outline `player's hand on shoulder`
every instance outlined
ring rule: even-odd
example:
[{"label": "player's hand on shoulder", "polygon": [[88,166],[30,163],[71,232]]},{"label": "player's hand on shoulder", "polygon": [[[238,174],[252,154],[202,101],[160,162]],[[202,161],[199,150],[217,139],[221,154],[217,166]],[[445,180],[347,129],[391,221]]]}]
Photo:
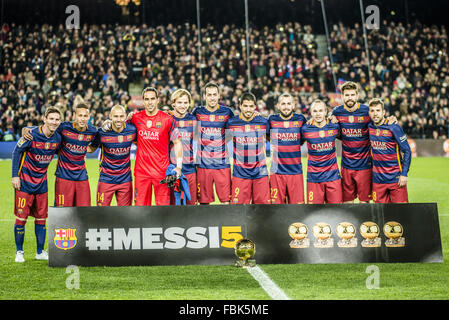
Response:
[{"label": "player's hand on shoulder", "polygon": [[330,122],[334,124],[340,123],[339,122],[336,116],[334,115],[330,115],[329,118]]},{"label": "player's hand on shoulder", "polygon": [[132,116],[137,112],[135,111],[131,111],[128,115],[126,121],[132,121],[130,120],[134,117]]},{"label": "player's hand on shoulder", "polygon": [[22,128],[22,137],[26,140],[33,140],[33,137],[31,133],[32,131],[32,129],[27,127],[23,127],[25,128]]},{"label": "player's hand on shoulder", "polygon": [[101,127],[103,131],[110,131],[112,128],[112,120],[108,119],[106,119],[103,123]]},{"label": "player's hand on shoulder", "polygon": [[387,118],[388,122],[388,125],[397,124],[398,124],[398,119],[393,115],[392,115]]}]

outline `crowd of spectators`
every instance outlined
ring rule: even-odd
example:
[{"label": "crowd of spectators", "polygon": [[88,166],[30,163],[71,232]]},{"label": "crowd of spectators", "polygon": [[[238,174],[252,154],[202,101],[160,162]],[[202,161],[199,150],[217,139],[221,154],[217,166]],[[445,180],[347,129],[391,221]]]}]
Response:
[{"label": "crowd of spectators", "polygon": [[[448,137],[449,117],[449,59],[447,51],[448,37],[445,26],[425,26],[418,23],[405,25],[401,23],[389,22],[384,21],[379,29],[368,30],[369,53],[371,77],[368,71],[362,27],[359,23],[349,27],[339,24],[334,26],[330,33],[335,71],[337,79],[351,80],[360,83],[364,90],[364,94],[369,97],[372,90],[374,96],[382,98],[385,103],[389,113],[396,116],[407,135],[412,138],[418,138],[435,139]],[[332,71],[328,69],[326,82],[328,90],[334,85],[330,83]]]},{"label": "crowd of spectators", "polygon": [[[246,35],[245,29],[231,25],[220,27],[208,25],[201,29],[201,46],[198,46],[198,31],[196,25],[187,23],[178,25],[169,24],[165,26],[82,25],[81,29],[67,29],[62,25],[3,25],[0,34],[0,134],[3,141],[14,140],[24,126],[39,124],[46,106],[56,105],[63,109],[65,120],[72,120],[73,104],[76,96],[81,96],[91,107],[91,124],[99,125],[107,118],[111,107],[116,104],[129,105],[131,98],[130,87],[133,82],[141,89],[150,85],[158,88],[162,107],[168,105],[170,93],[177,88],[184,88],[190,91],[197,105],[201,103],[201,87],[209,81],[216,81],[222,89],[222,103],[235,108],[240,95],[249,88],[259,99],[259,111],[266,116],[273,113],[277,96],[286,91],[293,93],[296,97],[300,112],[307,114],[310,103],[317,97],[328,99],[327,93],[335,91],[329,57],[318,58],[317,41],[311,27],[296,23],[277,24],[273,27],[251,28],[249,37],[251,81],[247,82]],[[447,86],[449,82],[446,30],[442,27],[427,27],[417,24],[412,26],[385,22],[378,30],[369,30],[372,88],[375,96],[383,98],[390,114],[396,115],[407,134],[415,138],[444,138],[448,136],[449,113]],[[358,81],[362,88],[362,101],[369,98],[370,86],[361,26],[348,27],[338,24],[333,27],[330,34],[335,73],[339,79]]]}]

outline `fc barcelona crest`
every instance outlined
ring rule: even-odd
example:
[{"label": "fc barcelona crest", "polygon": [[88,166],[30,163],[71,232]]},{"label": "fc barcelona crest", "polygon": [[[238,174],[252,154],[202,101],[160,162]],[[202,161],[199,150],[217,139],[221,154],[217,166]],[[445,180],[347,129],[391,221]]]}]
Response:
[{"label": "fc barcelona crest", "polygon": [[358,117],[358,121],[359,123],[363,123],[364,121],[364,117],[362,116],[363,117]]},{"label": "fc barcelona crest", "polygon": [[54,243],[57,248],[64,250],[68,250],[73,248],[76,246],[77,242],[76,233],[75,235],[76,229],[66,228],[68,229],[61,228],[57,228],[59,229],[55,229]]},{"label": "fc barcelona crest", "polygon": [[161,128],[162,124],[162,122],[158,121],[157,123],[156,121],[155,127],[157,128]]},{"label": "fc barcelona crest", "polygon": [[319,136],[322,138],[326,137],[325,136],[325,131],[321,130],[319,132]]},{"label": "fc barcelona crest", "polygon": [[349,122],[352,123],[354,122],[354,116],[349,116]]}]

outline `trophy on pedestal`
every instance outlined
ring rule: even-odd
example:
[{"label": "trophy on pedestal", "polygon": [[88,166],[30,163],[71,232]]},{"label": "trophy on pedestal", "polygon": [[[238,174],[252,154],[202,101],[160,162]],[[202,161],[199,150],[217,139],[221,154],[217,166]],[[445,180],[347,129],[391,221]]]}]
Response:
[{"label": "trophy on pedestal", "polygon": [[328,223],[320,222],[314,225],[312,229],[314,235],[316,239],[315,243],[314,241],[314,246],[317,248],[329,248],[333,247],[334,243],[334,241],[332,237],[331,238],[332,232],[331,226]]},{"label": "trophy on pedestal", "polygon": [[354,225],[352,223],[348,222],[342,222],[340,223],[339,223],[336,229],[337,233],[341,240],[338,241],[337,246],[339,247],[348,248],[352,248],[357,247],[357,238],[355,237],[356,229]]},{"label": "trophy on pedestal", "polygon": [[234,250],[235,248],[235,253],[239,260],[236,260],[235,265],[242,268],[253,267],[256,265],[256,260],[252,259],[256,251],[255,244],[252,240],[248,239],[240,239],[235,245]]},{"label": "trophy on pedestal", "polygon": [[291,248],[308,248],[310,244],[310,242],[308,238],[307,237],[308,233],[308,229],[306,225],[302,223],[298,222],[291,224],[288,229],[288,232],[290,236],[293,240],[289,244]]},{"label": "trophy on pedestal", "polygon": [[402,237],[403,232],[403,228],[401,224],[395,221],[389,221],[384,225],[383,229],[385,236],[389,239],[385,241],[386,248],[387,247],[404,247],[405,245],[405,239],[406,238]]},{"label": "trophy on pedestal", "polygon": [[366,221],[361,224],[360,229],[360,233],[364,239],[361,243],[362,248],[363,247],[370,248],[380,247],[381,245],[381,238],[377,236],[379,236],[379,231],[380,233],[379,226],[374,222],[370,221]]}]

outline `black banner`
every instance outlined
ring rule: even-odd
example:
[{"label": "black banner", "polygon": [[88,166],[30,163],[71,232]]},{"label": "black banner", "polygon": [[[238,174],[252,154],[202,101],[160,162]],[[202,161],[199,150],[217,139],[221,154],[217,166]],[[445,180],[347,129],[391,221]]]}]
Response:
[{"label": "black banner", "polygon": [[232,265],[237,258],[234,252],[234,243],[243,238],[249,238],[256,243],[255,261],[259,264],[335,263],[406,262],[442,262],[442,249],[436,204],[349,204],[329,205],[225,205],[201,206],[108,207],[49,208],[49,267],[64,267],[69,265],[88,266],[178,265]]}]

